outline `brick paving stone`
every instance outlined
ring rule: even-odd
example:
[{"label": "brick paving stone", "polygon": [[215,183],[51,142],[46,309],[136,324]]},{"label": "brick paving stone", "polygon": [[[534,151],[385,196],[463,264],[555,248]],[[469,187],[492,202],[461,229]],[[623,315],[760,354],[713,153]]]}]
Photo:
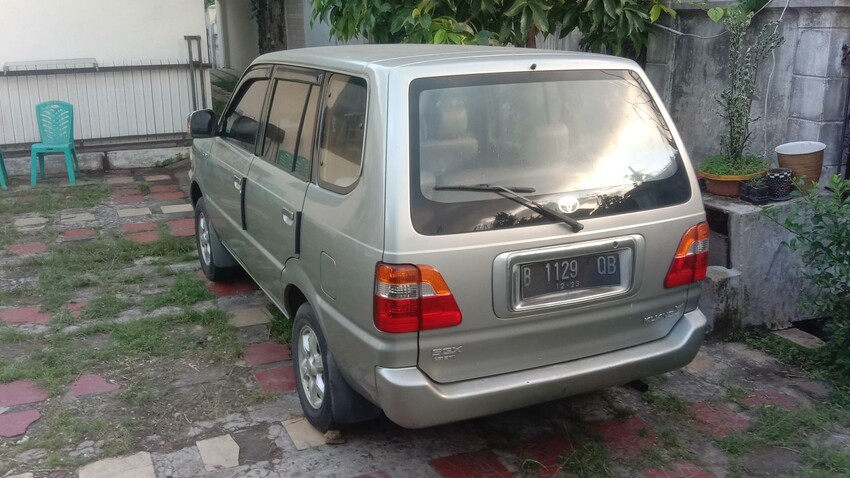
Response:
[{"label": "brick paving stone", "polygon": [[139,194],[134,195],[120,196],[113,196],[113,202],[116,204],[136,204],[140,203],[144,201],[144,197]]},{"label": "brick paving stone", "polygon": [[182,199],[186,197],[185,193],[179,192],[169,192],[153,193],[154,199],[162,201],[169,200]]},{"label": "brick paving stone", "polygon": [[135,217],[147,215],[151,215],[152,213],[150,209],[146,207],[142,208],[123,208],[117,209],[117,213],[119,218]]},{"label": "brick paving stone", "polygon": [[121,227],[122,231],[126,233],[144,232],[149,231],[153,231],[157,230],[157,224],[153,223],[133,223],[131,224],[123,224]]},{"label": "brick paving stone", "polygon": [[22,324],[45,324],[49,323],[51,316],[49,313],[41,312],[40,306],[32,306],[30,307],[24,307],[0,309],[0,320],[8,323],[17,325]]},{"label": "brick paving stone", "polygon": [[254,366],[289,360],[291,357],[290,347],[288,344],[272,343],[259,343],[249,345],[246,349],[244,359],[249,365]]},{"label": "brick paving stone", "polygon": [[71,316],[75,318],[79,318],[82,314],[82,310],[90,301],[84,300],[82,301],[72,301],[68,303],[66,307]]},{"label": "brick paving stone", "polygon": [[195,236],[195,230],[193,229],[182,229],[178,230],[172,230],[170,234],[174,237],[188,237]]},{"label": "brick paving stone", "polygon": [[195,229],[195,222],[193,218],[189,218],[187,219],[181,219],[168,221],[169,227],[173,229]]},{"label": "brick paving stone", "polygon": [[90,213],[70,213],[68,214],[62,214],[60,217],[60,222],[63,224],[73,224],[83,222],[89,222],[95,220],[95,216]]},{"label": "brick paving stone", "polygon": [[109,185],[116,185],[131,184],[135,182],[134,177],[122,176],[115,177],[111,177],[106,179],[106,183]]},{"label": "brick paving stone", "polygon": [[538,475],[543,478],[548,478],[556,476],[561,470],[560,462],[562,457],[571,453],[577,448],[575,443],[567,436],[559,434],[551,434],[532,439],[525,442],[522,446],[520,452],[520,456],[525,459],[532,459],[539,464]]},{"label": "brick paving stone", "polygon": [[218,298],[239,295],[245,295],[253,293],[256,289],[255,285],[250,282],[243,282],[221,283],[210,282],[207,286],[208,290],[214,293]]},{"label": "brick paving stone", "polygon": [[171,205],[161,206],[162,214],[172,214],[190,212],[194,210],[192,204],[181,204],[177,205]]},{"label": "brick paving stone", "polygon": [[257,371],[254,373],[255,377],[263,391],[269,393],[288,393],[296,390],[295,379],[295,375],[291,363],[286,363],[281,366]]},{"label": "brick paving stone", "polygon": [[768,405],[787,410],[791,410],[795,408],[799,405],[799,401],[795,397],[776,390],[759,390],[748,393],[742,403],[753,408]]},{"label": "brick paving stone", "polygon": [[47,245],[43,243],[26,243],[24,244],[19,244],[13,245],[9,248],[9,252],[15,255],[26,255],[43,253],[47,251]]},{"label": "brick paving stone", "polygon": [[125,238],[131,241],[143,244],[148,243],[156,242],[160,237],[158,232],[144,232],[140,233],[136,233],[125,236]]},{"label": "brick paving stone", "polygon": [[87,228],[81,229],[71,229],[66,231],[61,235],[60,240],[64,242],[69,241],[83,240],[93,238],[97,236],[97,232],[95,229]]},{"label": "brick paving stone", "polygon": [[119,389],[120,385],[106,381],[102,376],[89,374],[80,376],[71,386],[71,394],[78,397],[80,396],[110,392]]},{"label": "brick paving stone", "polygon": [[170,180],[173,178],[169,175],[147,175],[143,177],[146,182],[150,182],[165,181]]},{"label": "brick paving stone", "polygon": [[34,477],[33,473],[31,473],[27,472],[29,473],[18,474],[9,476],[3,478],[34,478]]},{"label": "brick paving stone", "polygon": [[38,403],[44,401],[48,396],[48,392],[29,380],[19,380],[1,385],[0,386],[0,407],[8,407],[32,403]]},{"label": "brick paving stone", "polygon": [[43,217],[37,216],[27,217],[23,218],[15,219],[14,224],[15,227],[26,227],[39,226],[47,223],[48,219]]},{"label": "brick paving stone", "polygon": [[675,463],[664,468],[656,468],[644,470],[644,476],[647,478],[716,478],[714,474],[708,472],[691,463]]},{"label": "brick paving stone", "polygon": [[813,335],[796,328],[790,328],[772,332],[776,335],[792,342],[802,347],[809,349],[816,349],[824,346],[825,342],[821,339]]},{"label": "brick paving stone", "polygon": [[40,412],[36,410],[28,410],[24,411],[0,414],[0,437],[11,438],[25,434],[29,426],[40,418]]},{"label": "brick paving stone", "polygon": [[156,478],[152,459],[150,453],[146,452],[141,452],[133,455],[102,460],[87,465],[79,469],[78,474],[79,478]]},{"label": "brick paving stone", "polygon": [[365,474],[359,475],[353,478],[391,478],[391,477],[387,472],[383,471],[376,471],[374,472],[369,473]]},{"label": "brick paving stone", "polygon": [[698,430],[709,433],[714,438],[723,438],[728,436],[735,431],[741,431],[747,429],[749,425],[749,421],[747,417],[732,410],[728,404],[695,403],[688,409],[696,419],[692,422],[692,427]]},{"label": "brick paving stone", "polygon": [[611,420],[600,422],[596,424],[596,430],[601,436],[606,446],[617,456],[623,458],[629,458],[637,456],[641,453],[643,449],[654,446],[656,441],[654,437],[641,419],[637,417],[633,417],[623,420]]},{"label": "brick paving stone", "polygon": [[149,190],[153,193],[174,192],[179,191],[179,186],[176,184],[161,184],[157,185],[152,185]]},{"label": "brick paving stone", "polygon": [[486,450],[476,452],[460,454],[442,458],[434,459],[429,462],[432,468],[443,478],[507,478],[513,476],[500,461],[496,455],[491,452]]},{"label": "brick paving stone", "polygon": [[240,447],[229,434],[220,436],[196,442],[204,466],[207,471],[214,471],[220,469],[231,468],[239,465],[239,457]]},{"label": "brick paving stone", "polygon": [[[267,308],[259,307],[254,307],[232,311],[232,317],[230,321],[233,326],[239,328],[270,323],[271,319],[271,314]],[[202,271],[200,271],[200,277],[205,278]]]},{"label": "brick paving stone", "polygon": [[281,422],[296,447],[299,451],[327,444],[326,436],[315,428],[303,417],[298,417]]}]

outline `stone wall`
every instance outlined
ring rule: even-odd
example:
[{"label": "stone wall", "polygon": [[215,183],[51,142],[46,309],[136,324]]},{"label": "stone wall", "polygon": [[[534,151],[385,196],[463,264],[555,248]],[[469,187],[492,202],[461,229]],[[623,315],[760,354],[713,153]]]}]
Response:
[{"label": "stone wall", "polygon": [[[780,28],[786,42],[775,51],[775,63],[771,56],[761,65],[757,79],[757,95],[752,104],[752,117],[760,117],[751,128],[750,152],[775,160],[774,147],[782,143],[801,140],[820,141],[827,145],[821,184],[841,168],[842,130],[850,70],[850,65],[841,65],[842,45],[850,42],[850,0],[790,0]],[[711,21],[703,10],[688,7],[685,3],[676,6],[680,14],[669,26],[681,32],[708,38],[680,35],[658,29],[650,42],[646,71],[661,95],[681,134],[693,161],[697,163],[707,156],[719,153],[719,139],[725,126],[720,115],[719,95],[725,85],[728,36],[722,35],[723,27]],[[780,0],[775,1],[756,16],[751,29],[756,30],[766,23],[779,18],[786,3]]]}]

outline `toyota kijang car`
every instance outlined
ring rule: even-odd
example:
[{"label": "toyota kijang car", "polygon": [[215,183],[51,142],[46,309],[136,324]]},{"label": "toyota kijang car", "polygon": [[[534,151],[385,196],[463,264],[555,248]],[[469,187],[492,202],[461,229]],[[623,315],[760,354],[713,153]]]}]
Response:
[{"label": "toyota kijang car", "polygon": [[292,357],[298,395],[307,420],[321,430],[370,419],[382,413],[401,426],[417,428],[482,416],[615,385],[679,368],[692,361],[702,342],[706,320],[697,305],[707,264],[708,228],[695,174],[681,139],[644,72],[632,61],[608,56],[514,48],[417,45],[362,45],[303,49],[267,54],[256,59],[243,75],[220,119],[209,109],[192,113],[189,126],[193,137],[191,183],[200,263],[210,281],[225,280],[241,266],[292,322]]}]

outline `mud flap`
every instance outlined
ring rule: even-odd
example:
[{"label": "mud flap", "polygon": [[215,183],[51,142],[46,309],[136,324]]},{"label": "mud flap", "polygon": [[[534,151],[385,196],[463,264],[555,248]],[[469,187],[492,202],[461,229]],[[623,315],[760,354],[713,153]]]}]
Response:
[{"label": "mud flap", "polygon": [[328,351],[327,355],[328,369],[328,374],[330,382],[332,401],[331,400],[333,420],[340,424],[351,424],[371,420],[376,418],[381,415],[381,410],[352,389],[342,375],[336,364],[332,354]]}]

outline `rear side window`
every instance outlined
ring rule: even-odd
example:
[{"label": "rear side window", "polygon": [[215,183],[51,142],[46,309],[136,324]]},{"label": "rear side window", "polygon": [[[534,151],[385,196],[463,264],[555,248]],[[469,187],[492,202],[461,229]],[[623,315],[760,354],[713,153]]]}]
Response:
[{"label": "rear side window", "polygon": [[367,97],[366,81],[362,79],[333,73],[328,79],[325,91],[325,103],[320,131],[318,180],[320,185],[333,191],[343,193],[349,191],[359,178],[364,144]]},{"label": "rear side window", "polygon": [[576,218],[607,216],[664,207],[685,202],[691,195],[688,177],[671,133],[646,87],[635,73],[627,71],[561,71],[472,75],[421,79],[412,82],[410,94],[411,170],[411,214],[415,229],[422,234],[437,235],[526,226],[552,221],[520,205],[491,192],[440,189],[484,184],[523,189],[531,199]]},{"label": "rear side window", "polygon": [[221,136],[232,140],[247,150],[253,151],[260,128],[260,120],[268,84],[268,79],[259,79],[246,84],[239,90],[237,99],[223,119],[221,132]]},{"label": "rear side window", "polygon": [[270,113],[264,141],[264,159],[307,182],[310,177],[313,142],[313,134],[318,98],[318,87],[303,83],[288,81],[276,81],[270,109]]}]

